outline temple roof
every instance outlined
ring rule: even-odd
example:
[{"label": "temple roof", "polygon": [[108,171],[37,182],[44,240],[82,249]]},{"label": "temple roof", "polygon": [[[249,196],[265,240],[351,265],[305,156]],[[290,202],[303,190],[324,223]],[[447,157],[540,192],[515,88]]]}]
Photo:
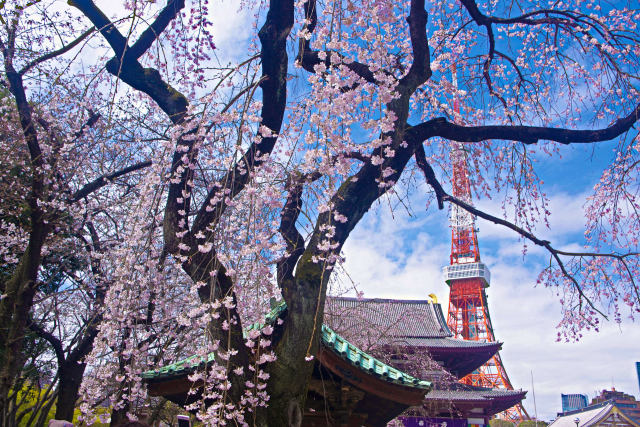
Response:
[{"label": "temple roof", "polygon": [[[304,426],[326,426],[328,419],[337,416],[342,417],[340,425],[359,426],[364,424],[373,427],[382,427],[409,407],[419,405],[424,401],[424,397],[432,388],[431,382],[419,379],[384,363],[360,349],[339,335],[326,325],[322,325],[320,337],[321,344],[317,354],[312,377],[310,381],[307,398],[307,409],[304,413]],[[200,394],[197,387],[193,390],[194,385],[187,375],[198,367],[204,368],[204,364],[213,361],[213,353],[204,357],[194,356],[156,370],[143,373],[142,378],[148,383],[150,396],[161,396],[181,406],[194,402]],[[265,323],[272,324],[281,316],[286,316],[286,305],[283,303],[276,306],[266,318]],[[254,324],[247,330],[264,328],[264,324]]]},{"label": "temple roof", "polygon": [[323,324],[322,327],[322,344],[340,357],[359,369],[369,373],[377,377],[396,384],[421,388],[427,390],[431,389],[431,383],[425,380],[421,380],[388,365],[361,350],[336,333],[330,328]]},{"label": "temple roof", "polygon": [[[327,410],[341,413],[346,410],[357,426],[367,419],[367,425],[384,426],[387,421],[397,416],[408,407],[423,406],[435,416],[458,416],[481,409],[485,415],[492,415],[505,409],[520,401],[527,392],[479,388],[444,380],[445,373],[437,368],[429,377],[430,381],[422,380],[376,359],[356,342],[351,342],[332,328],[332,321],[348,330],[362,321],[372,320],[367,329],[387,332],[388,344],[396,343],[422,351],[426,348],[437,361],[445,360],[450,365],[466,368],[481,364],[494,354],[500,343],[468,342],[452,338],[439,305],[421,301],[361,300],[350,298],[330,298],[327,302],[328,310],[320,335],[321,345],[318,351],[314,373],[309,390],[308,403],[315,411],[305,411],[305,421],[315,425],[312,421],[317,418],[319,425],[324,425]],[[149,385],[149,395],[159,395],[184,406],[198,397],[188,393],[193,386],[187,375],[195,369],[213,361],[213,353],[206,356],[193,356],[167,366],[143,373],[142,377]],[[282,301],[267,315],[264,323],[251,325],[244,333],[275,323],[277,319],[286,316],[286,305]],[[338,318],[340,310],[350,310],[341,312],[347,320]],[[340,402],[351,402],[343,409]]]},{"label": "temple roof", "polygon": [[343,297],[328,297],[325,309],[325,322],[336,330],[345,331],[355,330],[359,331],[368,326],[372,326],[379,337],[381,331],[376,327],[385,326],[384,333],[382,339],[393,340],[397,338],[426,339],[452,337],[453,335],[446,324],[440,305],[420,300],[363,299]]},{"label": "temple roof", "polygon": [[484,416],[492,416],[507,409],[520,402],[526,396],[526,391],[520,390],[495,389],[472,386],[460,383],[448,381],[439,381],[434,378],[434,386],[432,391],[426,395],[423,405],[432,413],[442,416],[449,416],[455,414],[456,411],[465,412],[471,408],[482,409]]},{"label": "temple roof", "polygon": [[454,383],[449,387],[436,387],[425,397],[425,401],[444,400],[448,402],[465,400],[470,401],[477,401],[499,399],[516,399],[518,403],[524,396],[527,391],[517,390],[495,389],[471,386],[460,383]]},{"label": "temple roof", "polygon": [[197,355],[194,355],[171,364],[152,370],[144,372],[140,376],[145,380],[156,380],[183,375],[191,372],[198,367],[214,361],[214,354],[210,353],[205,357]]},{"label": "temple roof", "polygon": [[[327,325],[323,324],[321,332],[321,342],[323,346],[351,365],[376,377],[394,384],[427,390],[431,389],[431,383],[414,377],[379,360],[362,350],[335,332]],[[187,374],[191,372],[198,367],[213,362],[215,354],[211,353],[205,357],[195,355],[163,367],[142,373],[141,377],[149,382],[157,381],[165,378],[171,378]],[[266,316],[265,323],[272,324],[286,309],[286,304],[280,303]],[[247,328],[247,331],[262,328],[265,324],[254,324]]]},{"label": "temple roof", "polygon": [[628,426],[638,427],[639,425],[636,421],[626,415],[619,410],[614,403],[608,401],[602,403],[586,407],[582,409],[566,413],[560,416],[548,426],[551,427],[574,427],[577,420],[580,427],[589,427],[603,425],[616,425],[621,427]]},{"label": "temple roof", "polygon": [[[322,343],[333,351],[353,364],[363,363],[374,372],[388,373],[384,377],[391,382],[419,384],[417,379],[382,362],[368,354],[369,349],[383,345],[427,349],[433,358],[450,372],[459,377],[466,375],[481,365],[500,349],[501,343],[494,342],[469,341],[452,338],[452,333],[447,325],[440,305],[422,300],[363,299],[341,297],[329,297],[326,304],[324,324],[322,326]],[[141,376],[148,381],[189,373],[196,366],[212,362],[214,355],[202,356],[196,355],[152,371],[144,372]],[[280,303],[265,317],[265,324],[271,324],[286,310],[286,304]],[[255,324],[248,327],[245,332],[262,328],[264,324]]]},{"label": "temple roof", "polygon": [[429,351],[433,359],[440,363],[444,368],[458,377],[462,377],[476,369],[484,363],[499,350],[502,344],[498,342],[471,341],[453,338],[453,334],[447,325],[440,304],[422,300],[364,299],[341,297],[328,297],[325,308],[325,323],[366,351],[383,346],[397,346],[410,351]]}]

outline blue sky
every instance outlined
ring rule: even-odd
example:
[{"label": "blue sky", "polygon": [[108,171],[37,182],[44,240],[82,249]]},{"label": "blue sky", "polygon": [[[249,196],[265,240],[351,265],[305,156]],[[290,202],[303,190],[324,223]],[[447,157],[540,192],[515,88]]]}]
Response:
[{"label": "blue sky", "polygon": [[[513,233],[490,223],[478,221],[481,258],[491,268],[492,284],[487,290],[490,311],[497,339],[503,342],[502,358],[513,385],[530,391],[524,404],[531,415],[535,414],[533,392],[534,387],[538,418],[548,420],[561,410],[560,393],[586,393],[591,399],[602,389],[612,387],[640,397],[634,363],[640,359],[640,329],[638,324],[627,321],[620,325],[610,322],[604,325],[599,333],[590,331],[577,343],[557,342],[557,325],[561,318],[558,298],[553,291],[542,286],[535,287],[537,275],[548,258],[539,248],[531,248],[527,257],[522,257],[522,244]],[[437,211],[433,205],[427,213],[424,208],[428,189],[424,187],[413,193],[411,203],[412,215],[401,209],[391,212],[384,203],[370,211],[352,233],[344,248],[347,275],[341,277],[343,283],[352,282],[369,297],[422,299],[434,292],[447,310],[448,290],[442,279],[441,270],[449,261],[450,233],[446,211]],[[584,198],[589,194],[600,175],[604,164],[611,159],[613,143],[605,143],[594,149],[590,146],[562,147],[562,158],[541,157],[537,171],[545,182],[545,189],[551,201],[550,229],[539,229],[541,234],[559,246],[579,244],[582,240]],[[224,62],[242,50],[251,30],[252,13],[236,14],[237,3],[233,1],[217,1],[209,8],[215,11],[213,29],[219,58]],[[497,201],[482,200],[475,204],[498,216],[501,211]]]}]

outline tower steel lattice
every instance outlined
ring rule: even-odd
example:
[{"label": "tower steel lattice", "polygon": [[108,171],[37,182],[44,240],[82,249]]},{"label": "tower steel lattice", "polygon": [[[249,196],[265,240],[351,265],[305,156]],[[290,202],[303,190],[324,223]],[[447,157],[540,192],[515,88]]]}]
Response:
[{"label": "tower steel lattice", "polygon": [[[447,323],[456,338],[483,341],[496,341],[488,309],[486,289],[490,283],[490,272],[487,266],[481,262],[475,223],[475,218],[472,214],[456,205],[452,205],[450,221],[452,237],[450,264],[443,269],[445,280],[450,288],[450,294]],[[462,379],[463,383],[476,386],[514,390],[498,352],[482,366]],[[452,141],[451,157],[453,169],[452,174],[452,195],[472,206],[471,190],[467,166],[467,155],[464,144]],[[517,422],[530,418],[521,403],[498,415],[501,418]],[[454,112],[455,120],[460,120],[460,108],[457,93],[457,75],[455,66],[452,66],[453,85],[456,90],[454,97]]]}]

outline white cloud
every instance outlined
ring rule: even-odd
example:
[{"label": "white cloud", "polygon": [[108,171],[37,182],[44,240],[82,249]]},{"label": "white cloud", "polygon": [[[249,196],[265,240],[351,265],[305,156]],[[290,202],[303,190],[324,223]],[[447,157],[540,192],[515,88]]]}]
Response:
[{"label": "white cloud", "polygon": [[[550,195],[548,209],[551,213],[549,217],[549,228],[542,222],[538,223],[535,232],[538,237],[556,242],[569,235],[576,233],[581,233],[585,226],[586,220],[583,206],[589,193],[585,192],[571,195],[564,192],[558,192]],[[515,240],[519,237],[515,232],[504,227],[478,218],[477,225],[481,228],[480,235],[483,240]],[[484,199],[476,203],[479,209],[498,217],[502,218],[502,212],[501,202],[496,199],[490,200]],[[509,208],[507,212],[507,220],[513,220],[513,209]]]},{"label": "white cloud", "polygon": [[[380,207],[370,211],[352,233],[344,247],[346,258],[345,268],[359,290],[363,290],[366,296],[384,298],[424,299],[430,293],[435,293],[440,300],[446,299],[448,289],[441,279],[442,258],[447,259],[450,251],[450,243],[420,230],[427,230],[433,221],[440,222],[447,219],[445,214],[435,212],[435,219],[422,215],[413,218],[405,212],[396,212],[392,215],[387,208]],[[441,285],[434,288],[435,282]]]},{"label": "white cloud", "polygon": [[[216,47],[216,53],[223,63],[239,57],[243,58],[247,56],[247,49],[248,40],[255,31],[253,25],[255,21],[254,15],[259,2],[255,2],[252,9],[247,6],[241,9],[239,2],[232,0],[213,0],[209,7],[209,16],[212,22],[211,31]],[[247,5],[252,4],[247,1]]]}]

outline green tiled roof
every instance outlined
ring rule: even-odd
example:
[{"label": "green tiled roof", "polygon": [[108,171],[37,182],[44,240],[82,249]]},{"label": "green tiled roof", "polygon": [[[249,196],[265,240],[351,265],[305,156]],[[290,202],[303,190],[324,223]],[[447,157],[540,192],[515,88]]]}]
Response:
[{"label": "green tiled roof", "polygon": [[[195,355],[169,365],[157,369],[144,372],[140,375],[144,379],[152,379],[161,378],[188,373],[194,368],[214,361],[214,353],[209,353],[206,358],[201,356]],[[271,311],[265,316],[265,323],[256,323],[249,326],[243,332],[245,338],[250,330],[261,330],[266,324],[271,324],[275,323],[277,319],[286,309],[286,303],[283,301],[273,307]]]},{"label": "green tiled roof", "polygon": [[255,323],[246,328],[243,332],[246,338],[248,332],[252,330],[260,330],[266,325],[270,325],[274,324],[281,315],[287,308],[286,304],[284,300],[274,305],[271,310],[265,317],[265,323]]},{"label": "green tiled roof", "polygon": [[180,361],[174,363],[154,370],[144,372],[140,375],[144,379],[162,378],[189,372],[194,368],[203,364],[213,362],[214,358],[214,353],[209,353],[206,358],[196,355],[194,355]]},{"label": "green tiled roof", "polygon": [[431,389],[432,385],[429,381],[421,380],[388,365],[361,350],[336,333],[330,328],[323,324],[321,334],[323,344],[346,361],[364,371],[393,383],[427,389]]},{"label": "green tiled roof", "polygon": [[[432,385],[429,381],[421,380],[388,365],[361,350],[324,324],[321,330],[321,341],[324,346],[352,365],[386,381],[401,385],[425,389],[431,389]],[[211,363],[215,357],[211,352],[206,359],[196,355],[158,369],[145,372],[141,374],[142,378],[147,380],[163,378],[187,373],[197,366],[207,363]],[[257,323],[246,328],[245,334],[249,331],[263,328],[267,324],[273,324],[286,308],[284,301],[274,307],[265,318],[265,323]]]}]

